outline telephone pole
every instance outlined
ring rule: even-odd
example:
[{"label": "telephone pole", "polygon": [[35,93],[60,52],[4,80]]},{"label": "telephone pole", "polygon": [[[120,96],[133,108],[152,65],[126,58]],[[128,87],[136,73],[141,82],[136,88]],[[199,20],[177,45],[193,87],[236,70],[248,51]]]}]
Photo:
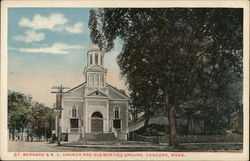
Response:
[{"label": "telephone pole", "polygon": [[61,145],[60,141],[61,135],[60,127],[60,123],[62,108],[62,102],[63,90],[66,89],[70,89],[69,87],[65,87],[61,84],[60,86],[53,86],[52,89],[56,89],[58,91],[51,91],[51,93],[55,93],[57,94],[56,97],[56,107],[55,109],[59,111],[59,114],[57,116],[57,145],[59,146]]}]

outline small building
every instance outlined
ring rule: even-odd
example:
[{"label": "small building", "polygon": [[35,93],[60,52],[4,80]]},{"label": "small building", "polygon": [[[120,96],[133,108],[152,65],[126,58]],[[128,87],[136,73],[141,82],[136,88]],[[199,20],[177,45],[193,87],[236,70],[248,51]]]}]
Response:
[{"label": "small building", "polygon": [[127,140],[128,134],[128,115],[129,97],[125,93],[114,87],[106,82],[107,73],[107,69],[103,66],[104,54],[99,49],[96,45],[91,45],[87,53],[87,65],[84,69],[83,73],[85,78],[85,82],[71,89],[63,94],[62,99],[62,113],[61,117],[60,124],[61,133],[64,138],[66,137],[68,141],[89,140],[108,140],[112,139],[121,140]]}]

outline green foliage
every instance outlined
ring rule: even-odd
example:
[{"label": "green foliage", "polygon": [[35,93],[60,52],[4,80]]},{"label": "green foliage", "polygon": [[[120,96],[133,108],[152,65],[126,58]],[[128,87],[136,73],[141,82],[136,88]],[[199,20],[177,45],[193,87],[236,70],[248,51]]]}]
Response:
[{"label": "green foliage", "polygon": [[96,30],[100,33],[99,36],[91,36],[92,41],[109,52],[112,49],[116,38],[123,40],[123,48],[118,58],[118,63],[121,69],[122,75],[126,77],[129,88],[132,92],[131,97],[133,101],[133,105],[138,107],[143,106],[145,113],[152,113],[151,107],[156,104],[157,100],[162,100],[159,107],[163,107],[167,109],[170,126],[170,142],[175,144],[176,124],[176,110],[180,108],[182,104],[192,101],[196,98],[203,101],[205,113],[209,113],[209,117],[213,117],[214,108],[218,108],[217,111],[221,111],[220,107],[227,107],[220,104],[227,102],[226,97],[217,97],[226,93],[226,87],[238,80],[242,81],[243,33],[243,9],[217,8],[161,8],[157,9],[149,8],[105,8],[97,10],[94,21],[98,24],[96,29],[91,28],[91,35],[95,35]]},{"label": "green foliage", "polygon": [[50,130],[54,128],[54,119],[53,110],[50,108],[40,103],[36,102],[32,102],[32,98],[23,94],[22,93],[9,91],[8,94],[8,125],[9,129],[13,132],[16,130],[20,132],[23,132],[24,130],[28,130],[28,132],[33,132],[33,134],[38,136],[45,135],[50,138],[52,130]]}]

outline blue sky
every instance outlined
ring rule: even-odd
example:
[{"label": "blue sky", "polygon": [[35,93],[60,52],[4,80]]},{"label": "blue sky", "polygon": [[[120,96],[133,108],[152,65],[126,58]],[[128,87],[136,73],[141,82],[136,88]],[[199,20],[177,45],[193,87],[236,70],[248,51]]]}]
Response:
[{"label": "blue sky", "polygon": [[[54,96],[50,92],[53,85],[63,84],[72,88],[82,83],[83,81],[83,70],[86,65],[86,55],[90,41],[89,36],[90,32],[88,28],[89,8],[9,8],[8,11],[8,89],[18,91],[32,96],[34,100],[42,102],[49,106],[52,106],[54,102]],[[121,79],[119,73],[119,68],[116,62],[116,58],[121,48],[122,44],[120,41],[116,41],[115,49],[109,53],[105,54],[104,64],[107,69],[108,67],[108,76],[107,81],[118,88],[125,89],[124,83]]]}]

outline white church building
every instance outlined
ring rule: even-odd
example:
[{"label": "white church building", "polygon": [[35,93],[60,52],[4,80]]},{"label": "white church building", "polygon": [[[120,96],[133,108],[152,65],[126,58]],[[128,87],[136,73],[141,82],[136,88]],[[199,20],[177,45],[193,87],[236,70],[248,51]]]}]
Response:
[{"label": "white church building", "polygon": [[63,94],[62,101],[62,110],[60,123],[60,127],[61,135],[67,138],[68,141],[91,140],[109,140],[113,139],[118,140],[127,140],[128,134],[128,115],[129,97],[123,92],[114,87],[106,82],[107,74],[107,69],[103,66],[104,54],[99,49],[96,45],[92,45],[89,49],[87,53],[87,65],[84,69],[83,73],[85,78],[85,82],[71,89]]}]

